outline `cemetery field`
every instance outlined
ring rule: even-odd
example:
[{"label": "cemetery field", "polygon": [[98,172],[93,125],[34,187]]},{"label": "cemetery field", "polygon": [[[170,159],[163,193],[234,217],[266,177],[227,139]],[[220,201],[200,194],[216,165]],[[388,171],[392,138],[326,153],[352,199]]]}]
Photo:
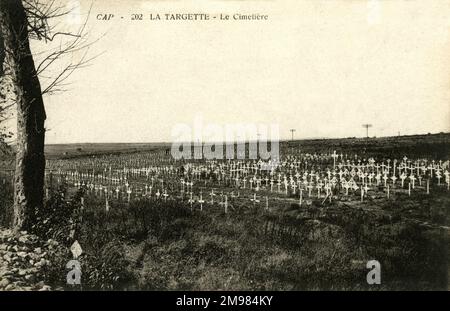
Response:
[{"label": "cemetery field", "polygon": [[[376,197],[360,204],[344,201],[323,205],[315,204],[303,207],[274,200],[269,210],[238,201],[230,203],[227,214],[221,205],[206,204],[201,212],[198,206],[191,209],[190,204],[173,201],[142,199],[127,204],[112,202],[107,213],[102,199],[92,198],[85,201],[86,206],[76,236],[84,251],[84,269],[90,272],[85,275],[85,288],[97,289],[102,288],[136,290],[368,290],[446,290],[448,283],[448,217],[449,194],[439,193],[431,198],[421,195],[410,197],[399,194],[389,202]],[[369,286],[366,281],[366,262],[375,258],[382,264],[383,280],[379,287]]]},{"label": "cemetery field", "polygon": [[79,144],[51,144],[45,146],[45,153],[47,158],[74,157],[116,153],[130,153],[144,151],[149,151],[164,148],[170,148],[170,144],[166,143],[81,143]]},{"label": "cemetery field", "polygon": [[285,145],[296,149],[302,150],[302,152],[328,152],[330,149],[335,150],[345,150],[350,153],[350,152],[383,158],[394,158],[402,157],[406,154],[412,157],[419,157],[426,156],[436,158],[444,158],[449,156],[450,152],[450,133],[439,133],[437,134],[415,135],[372,138],[367,139],[355,138],[318,139],[300,140],[292,142],[286,142]]},{"label": "cemetery field", "polygon": [[[394,200],[392,206],[381,202],[370,202],[358,206],[342,203],[324,207],[314,206],[301,209],[294,205],[287,207],[283,204],[273,204],[269,212],[242,205],[236,205],[232,213],[225,213],[218,208],[200,212],[191,212],[187,209],[185,214],[176,216],[165,210],[147,211],[145,205],[135,207],[136,221],[128,225],[136,239],[131,242],[126,238],[122,245],[129,267],[132,289],[191,290],[350,290],[400,290],[446,290],[448,283],[448,228],[424,220],[431,204],[436,204],[438,210],[445,210],[449,205],[448,195],[431,203],[425,198],[413,198],[419,202],[399,197]],[[366,263],[375,257],[383,265],[383,282],[381,286],[373,288],[366,283]],[[155,212],[158,216],[146,216]],[[178,212],[178,205],[172,207]],[[432,213],[440,213],[433,209]]]},{"label": "cemetery field", "polygon": [[[358,138],[314,139],[287,141],[281,142],[281,148],[292,148],[306,152],[327,152],[331,148],[344,148],[349,151],[362,152],[366,152],[372,155],[378,153],[382,155],[403,156],[403,153],[416,153],[420,155],[426,154],[430,156],[444,156],[450,154],[450,133],[442,133],[438,134],[398,136],[364,139]],[[112,153],[119,153],[123,152],[128,153],[153,150],[170,149],[170,143],[80,143],[78,144],[54,144],[46,145],[45,152],[48,158],[85,156],[95,154],[96,155]]]},{"label": "cemetery field", "polygon": [[[449,285],[449,218],[450,192],[449,156],[450,134],[437,134],[420,136],[370,139],[309,140],[280,143],[280,163],[266,163],[261,160],[175,160],[165,146],[102,146],[97,150],[92,146],[51,146],[46,168],[46,209],[38,215],[34,233],[45,240],[52,239],[61,244],[61,252],[54,257],[52,268],[45,273],[46,282],[56,289],[74,289],[66,283],[65,263],[72,258],[69,249],[75,242],[81,246],[82,289],[151,290],[447,290]],[[12,194],[11,161],[3,160],[0,222],[7,224],[11,217]],[[381,284],[371,285],[367,283],[367,262],[377,260],[381,268]],[[87,154],[68,155],[78,148],[82,148]]]}]

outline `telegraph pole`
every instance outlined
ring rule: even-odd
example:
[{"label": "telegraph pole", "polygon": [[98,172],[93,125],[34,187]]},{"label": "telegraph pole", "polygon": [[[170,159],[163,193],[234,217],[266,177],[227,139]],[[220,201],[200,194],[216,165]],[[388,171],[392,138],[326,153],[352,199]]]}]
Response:
[{"label": "telegraph pole", "polygon": [[369,131],[368,129],[373,126],[371,125],[373,124],[363,124],[362,127],[366,128],[366,138],[369,138]]},{"label": "telegraph pole", "polygon": [[291,141],[295,140],[294,139],[294,132],[297,130],[293,129],[290,129],[291,133]]}]

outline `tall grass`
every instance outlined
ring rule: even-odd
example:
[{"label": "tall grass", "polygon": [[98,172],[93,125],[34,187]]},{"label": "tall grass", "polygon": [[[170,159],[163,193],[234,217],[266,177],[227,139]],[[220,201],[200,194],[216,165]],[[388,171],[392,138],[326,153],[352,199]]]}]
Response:
[{"label": "tall grass", "polygon": [[[206,206],[203,212],[182,202],[141,199],[130,203],[110,202],[110,211],[106,212],[104,199],[86,196],[81,190],[71,198],[66,198],[66,188],[54,190],[52,197],[47,203],[47,213],[40,216],[36,231],[45,238],[55,238],[68,248],[74,240],[79,240],[84,252],[81,258],[83,277],[83,289],[142,290],[341,290],[404,289],[411,290],[447,289],[448,237],[445,231],[438,228],[427,228],[398,213],[394,217],[361,209],[342,206],[299,208],[294,205],[288,209],[270,212],[241,205],[225,215],[221,208]],[[373,259],[379,260],[382,268],[382,285],[374,287],[366,283],[366,262]],[[59,274],[51,280],[60,286],[65,286],[65,273],[55,269]],[[81,208],[80,199],[83,194],[86,198],[85,207]],[[60,258],[56,261],[62,265],[71,258]],[[438,202],[431,202],[435,209],[440,209]],[[414,210],[420,210],[422,206],[416,205]],[[381,205],[379,211],[388,207]]]}]

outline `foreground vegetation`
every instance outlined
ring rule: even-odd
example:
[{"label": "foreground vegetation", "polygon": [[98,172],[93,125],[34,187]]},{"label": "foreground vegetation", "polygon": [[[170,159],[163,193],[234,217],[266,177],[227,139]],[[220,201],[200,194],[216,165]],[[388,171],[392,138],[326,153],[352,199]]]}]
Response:
[{"label": "foreground vegetation", "polygon": [[[66,188],[54,189],[52,197],[47,203],[46,212],[39,215],[35,233],[44,239],[55,239],[68,249],[74,240],[79,240],[84,252],[80,259],[82,267],[82,288],[66,286],[65,263],[71,259],[69,252],[62,252],[54,255],[52,268],[45,275],[46,281],[54,288],[76,289],[155,290],[344,290],[402,289],[447,290],[448,246],[448,232],[440,225],[426,226],[401,214],[412,215],[418,219],[423,208],[438,221],[446,221],[445,207],[448,203],[448,196],[444,195],[435,201],[426,203],[427,198],[414,198],[415,205],[410,205],[401,197],[391,205],[381,204],[374,209],[356,208],[344,205],[314,206],[299,208],[295,205],[287,208],[273,206],[271,211],[236,205],[234,210],[225,215],[220,208],[207,208],[202,212],[173,201],[140,200],[127,204],[112,204],[109,212],[105,211],[104,202],[89,197],[82,210],[80,203],[81,191],[65,200]],[[372,259],[378,260],[382,267],[382,285],[369,286],[366,281],[366,262]],[[426,204],[433,206],[432,212],[427,209]],[[2,206],[2,220],[5,214]]]},{"label": "foreground vegetation", "polygon": [[[130,204],[117,201],[111,202],[107,213],[104,199],[85,194],[81,191],[69,193],[64,184],[51,191],[44,210],[35,215],[37,220],[32,232],[41,240],[29,247],[31,252],[41,244],[43,250],[55,241],[59,244],[48,258],[52,263],[39,272],[38,278],[52,289],[81,290],[99,289],[128,290],[300,290],[448,290],[449,215],[450,197],[446,187],[434,187],[430,196],[423,191],[413,192],[410,196],[400,191],[392,192],[389,201],[380,189],[360,203],[358,198],[341,197],[330,203],[313,202],[300,208],[297,204],[288,205],[289,198],[279,203],[275,199],[267,212],[262,205],[258,208],[231,201],[229,211],[226,215],[222,206],[205,204],[202,213],[196,205],[192,210],[186,202],[150,199],[132,200]],[[448,155],[450,134],[438,134],[430,136],[368,139],[313,140],[282,144],[281,149],[290,152],[291,148],[305,152],[323,149],[363,151],[367,156],[399,158],[412,152],[421,157]],[[66,264],[72,257],[68,249],[76,239],[84,250],[80,258],[82,273],[82,286],[74,287],[66,285]],[[8,177],[0,186],[0,227],[6,228],[12,219],[12,178]],[[373,258],[381,263],[381,285],[368,285],[366,263]],[[53,157],[72,157],[87,159],[92,149],[80,145],[81,150],[61,150],[55,147]],[[136,146],[130,153],[138,152],[142,146]],[[85,198],[83,209],[80,202],[82,194]],[[299,200],[291,198],[292,203]]]}]

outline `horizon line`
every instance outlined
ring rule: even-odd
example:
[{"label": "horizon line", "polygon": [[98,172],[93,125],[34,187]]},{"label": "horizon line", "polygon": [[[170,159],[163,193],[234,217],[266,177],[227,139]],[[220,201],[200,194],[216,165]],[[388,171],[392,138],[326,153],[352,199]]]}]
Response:
[{"label": "horizon line", "polygon": [[[440,131],[442,132],[430,133],[409,134],[401,135],[373,136],[366,137],[364,136],[358,136],[336,137],[327,137],[321,136],[300,138],[296,138],[293,140],[290,138],[284,138],[277,141],[279,142],[289,142],[307,140],[319,140],[323,139],[327,140],[346,139],[367,139],[388,138],[392,138],[414,136],[420,136],[450,134],[450,131],[446,132]],[[128,142],[119,141],[115,142],[71,142],[49,143],[45,143],[46,146],[57,145],[65,145],[88,144],[172,144],[175,142],[166,141],[162,141],[158,142],[154,141],[140,142],[134,142],[132,141]],[[250,139],[252,140],[227,141],[223,141],[220,143],[243,143],[256,142],[260,140]],[[201,144],[210,143],[219,143],[221,142],[207,141],[202,141]],[[194,141],[184,142],[185,143],[194,144],[199,143]],[[266,140],[267,142],[271,142],[273,140]]]}]

